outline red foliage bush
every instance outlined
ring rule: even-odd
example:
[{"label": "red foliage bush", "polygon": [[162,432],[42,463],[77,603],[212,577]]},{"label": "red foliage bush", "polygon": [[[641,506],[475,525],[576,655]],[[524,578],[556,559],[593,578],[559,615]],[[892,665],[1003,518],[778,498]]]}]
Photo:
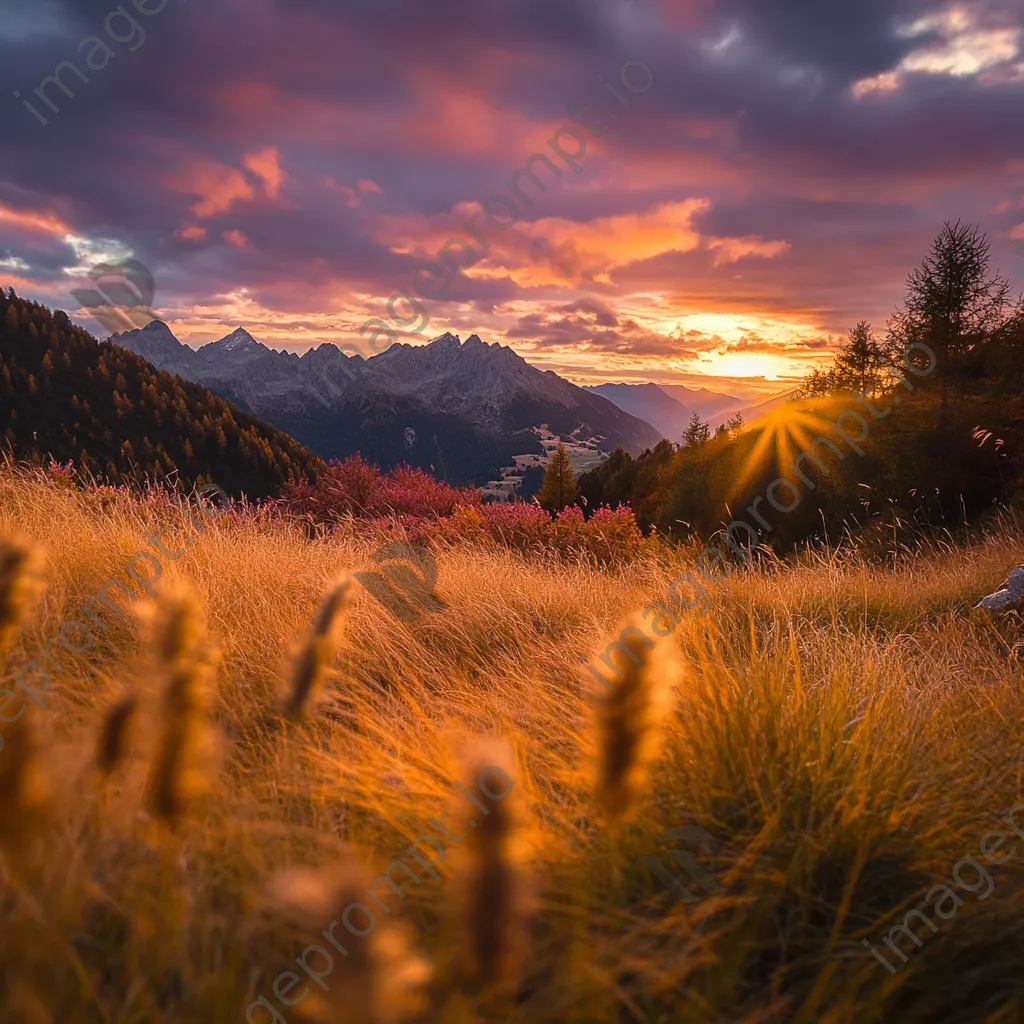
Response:
[{"label": "red foliage bush", "polygon": [[329,523],[351,516],[370,518],[408,517],[414,520],[451,515],[458,506],[479,505],[481,501],[479,491],[473,487],[457,488],[436,480],[421,470],[407,467],[398,467],[385,474],[356,454],[342,461],[333,460],[314,484],[304,481],[287,485],[278,502],[286,511],[310,517],[316,522]]},{"label": "red foliage bush", "polygon": [[577,506],[566,507],[554,518],[537,504],[497,503],[484,505],[476,488],[457,488],[441,482],[418,469],[399,467],[384,474],[357,455],[340,462],[333,462],[315,484],[300,482],[287,486],[277,506],[326,526],[351,517],[375,521],[375,525],[414,541],[447,543],[470,542],[497,544],[528,554],[586,559],[604,566],[628,562],[640,554],[645,542],[630,508],[600,508],[587,520]]}]

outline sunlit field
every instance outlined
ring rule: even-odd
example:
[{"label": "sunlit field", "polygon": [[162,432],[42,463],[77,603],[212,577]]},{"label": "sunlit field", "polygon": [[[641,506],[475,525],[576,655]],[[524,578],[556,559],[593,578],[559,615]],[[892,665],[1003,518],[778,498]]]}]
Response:
[{"label": "sunlit field", "polygon": [[[437,547],[437,594],[446,608],[401,623],[356,582],[335,591],[343,574],[368,568],[383,537],[364,522],[325,533],[252,508],[194,520],[161,496],[74,489],[40,472],[0,470],[0,534],[45,559],[45,587],[32,588],[32,565],[11,569],[20,582],[0,611],[20,623],[5,653],[8,680],[82,608],[158,530],[165,549],[155,603],[136,585],[124,618],[103,611],[88,650],[80,630],[50,647],[52,687],[36,702],[10,687],[0,708],[0,1020],[15,1022],[299,1021],[728,1022],[1012,1022],[1024,1019],[1024,810],[1019,835],[1003,819],[1022,801],[1020,620],[973,609],[1024,556],[1021,530],[1008,521],[963,544],[931,543],[875,566],[842,547],[739,570],[710,588],[706,614],[694,608],[608,692],[580,662],[604,651],[630,617],[661,600],[689,560],[685,550],[649,547],[632,563],[612,569],[463,542]],[[677,900],[641,860],[666,854],[659,834],[692,825],[713,836],[716,859],[691,850],[719,884],[690,902]],[[377,903],[364,890],[413,843],[402,899],[380,882]],[[495,766],[511,781],[500,802],[474,793],[483,770]],[[962,886],[933,914],[924,898],[957,867]],[[322,933],[356,900],[376,912],[372,935],[361,910],[331,932],[345,954]],[[926,910],[936,930],[912,915],[893,952],[883,941],[914,907]],[[429,819],[465,836],[438,849],[416,837],[445,835]],[[1007,836],[995,860],[981,857],[991,830]]]}]

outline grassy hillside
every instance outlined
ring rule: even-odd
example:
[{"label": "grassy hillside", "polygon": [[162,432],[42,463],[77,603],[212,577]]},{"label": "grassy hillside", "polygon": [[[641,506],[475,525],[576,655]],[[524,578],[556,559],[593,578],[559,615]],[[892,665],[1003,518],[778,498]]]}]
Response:
[{"label": "grassy hillside", "polygon": [[[157,530],[166,551],[158,587],[187,583],[199,611],[190,614],[172,587],[142,623],[104,610],[87,651],[80,626],[66,627],[42,706],[5,695],[0,710],[0,1020],[43,1022],[237,1021],[300,1020],[319,997],[321,1020],[576,1022],[998,1022],[1020,1021],[1024,1006],[1019,950],[1024,933],[1024,843],[1000,819],[1023,798],[1019,727],[1024,705],[1017,620],[995,620],[970,607],[1024,557],[1024,533],[1008,525],[977,546],[906,552],[886,570],[837,551],[733,576],[711,588],[707,614],[687,613],[653,653],[682,670],[660,741],[653,735],[655,692],[672,677],[652,661],[609,696],[578,663],[617,636],[624,618],[665,597],[684,556],[662,552],[613,573],[461,543],[437,552],[437,594],[447,607],[401,624],[357,584],[341,617],[338,666],[306,721],[286,722],[275,709],[293,655],[339,572],[371,568],[376,539],[339,531],[310,541],[300,527],[247,511],[194,520],[159,495],[67,490],[41,474],[0,473],[0,536],[20,535],[46,557],[46,588],[7,654],[12,675],[71,619],[92,623],[83,610],[109,579],[126,580],[125,564]],[[881,946],[885,935],[996,828],[1007,833],[1016,855],[994,867],[990,894],[967,863],[957,913],[914,925],[923,945],[896,936],[905,964]],[[682,842],[718,883],[697,902],[676,901],[641,858],[669,860],[660,834],[686,825],[707,831],[718,861]],[[446,810],[445,826],[471,838],[448,847],[436,881],[409,859],[421,879],[402,899],[378,884],[387,915],[362,890]],[[472,764],[504,765],[515,785],[486,818],[450,785]],[[340,925],[333,933],[346,948],[321,988],[296,959],[323,973],[324,930],[356,899],[376,911],[377,931],[362,940]],[[141,701],[122,761],[112,732],[104,749],[115,766],[105,783],[94,763],[104,713],[130,691]],[[615,822],[596,798],[595,779],[618,780],[630,814]],[[631,763],[623,727],[635,727],[657,759],[647,768]],[[484,988],[508,955],[514,991]],[[177,626],[147,642],[147,629],[177,613]],[[878,946],[900,969],[891,974],[861,943]],[[475,754],[471,738],[487,737],[491,749]],[[193,728],[203,703],[208,735]],[[208,662],[209,690],[197,686]]]},{"label": "grassy hillside", "polygon": [[0,444],[16,458],[68,462],[110,482],[179,480],[187,485],[212,481],[230,493],[259,498],[276,493],[284,483],[309,478],[323,468],[323,462],[287,434],[234,407],[207,389],[155,368],[144,359],[115,345],[97,342],[89,333],[71,323],[66,315],[0,290]]}]

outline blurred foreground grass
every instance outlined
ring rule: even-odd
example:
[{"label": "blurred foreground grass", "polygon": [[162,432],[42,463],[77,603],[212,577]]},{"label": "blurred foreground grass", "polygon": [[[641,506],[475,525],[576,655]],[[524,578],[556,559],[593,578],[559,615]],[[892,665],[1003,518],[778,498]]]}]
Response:
[{"label": "blurred foreground grass", "polygon": [[[47,710],[30,705],[20,722],[0,726],[7,741],[0,763],[0,1020],[35,1022],[235,1021],[262,995],[290,1022],[314,1005],[284,1006],[271,986],[335,914],[326,898],[314,927],[282,907],[282,874],[294,868],[335,869],[352,858],[375,875],[447,809],[474,736],[508,740],[519,776],[509,803],[521,818],[520,868],[530,878],[531,910],[516,988],[486,993],[465,980],[465,903],[471,852],[454,850],[441,879],[410,887],[387,920],[405,959],[431,965],[415,1020],[569,1022],[990,1022],[1024,1021],[1024,850],[992,871],[995,889],[983,902],[967,892],[956,916],[919,931],[923,946],[900,941],[909,959],[892,975],[866,952],[940,881],[1022,797],[1020,620],[994,620],[971,606],[1024,557],[1024,537],[1007,528],[968,549],[930,548],[882,569],[833,552],[740,574],[713,586],[709,614],[684,621],[663,641],[685,669],[653,763],[629,818],[609,822],[596,800],[592,760],[599,742],[590,677],[578,664],[618,636],[622,620],[667,594],[672,557],[610,572],[465,545],[438,552],[438,592],[448,609],[402,625],[357,586],[344,612],[336,668],[306,721],[288,722],[277,711],[290,662],[338,574],[369,567],[375,538],[342,532],[311,539],[301,527],[251,512],[222,518],[202,534],[168,503],[113,491],[77,492],[36,474],[0,473],[0,536],[19,535],[45,555],[47,588],[7,655],[10,672],[37,652],[158,528],[177,560],[164,559],[164,584],[185,583],[205,619],[209,738],[190,753],[197,793],[170,825],[154,819],[143,790],[167,723],[162,673],[143,625],[126,615],[77,656],[58,646]],[[677,904],[641,864],[661,831],[697,825],[715,837],[722,894]],[[125,759],[103,785],[93,757],[105,714],[129,691],[140,697]],[[382,1021],[398,1011],[337,995],[323,1020]],[[12,791],[12,768],[24,741],[36,744],[28,783]],[[386,984],[398,977],[398,961],[377,965]]]}]

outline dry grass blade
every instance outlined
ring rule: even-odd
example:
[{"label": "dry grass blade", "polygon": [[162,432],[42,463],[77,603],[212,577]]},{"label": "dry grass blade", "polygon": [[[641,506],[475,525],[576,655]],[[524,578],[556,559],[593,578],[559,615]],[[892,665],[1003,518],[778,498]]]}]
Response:
[{"label": "dry grass blade", "polygon": [[334,653],[336,628],[349,598],[352,583],[351,578],[346,576],[339,580],[325,596],[317,612],[310,635],[297,660],[292,677],[289,693],[284,703],[284,713],[292,720],[302,718],[315,703],[328,666]]}]

